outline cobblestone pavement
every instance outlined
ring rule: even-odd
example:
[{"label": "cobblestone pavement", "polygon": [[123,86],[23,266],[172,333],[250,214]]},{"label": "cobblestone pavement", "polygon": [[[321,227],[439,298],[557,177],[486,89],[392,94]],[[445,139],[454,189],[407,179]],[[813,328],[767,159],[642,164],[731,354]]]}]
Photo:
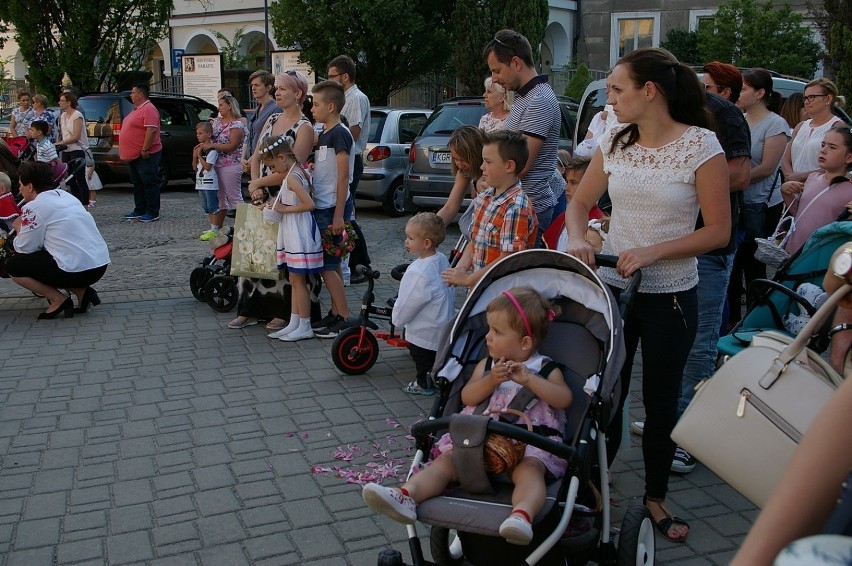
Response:
[{"label": "cobblestone pavement", "polygon": [[[344,475],[375,471],[368,463],[407,468],[410,451],[406,427],[425,415],[431,400],[408,396],[399,388],[412,377],[413,364],[404,350],[382,346],[378,363],[366,376],[341,376],[329,358],[329,341],[312,340],[289,344],[268,340],[262,326],[230,331],[224,326],[234,313],[220,314],[193,299],[188,288],[189,271],[209,252],[196,238],[206,227],[194,192],[185,187],[163,194],[162,221],[145,225],[120,219],[133,206],[129,188],[105,188],[93,212],[110,247],[113,262],[98,288],[104,304],[69,320],[35,321],[45,303],[5,280],[0,282],[0,558],[2,566],[67,564],[230,565],[249,564],[374,565],[378,549],[392,545],[407,554],[404,528],[364,507],[357,487],[332,473],[313,473],[312,467],[341,467]],[[725,565],[756,515],[756,510],[700,464],[692,474],[671,479],[670,506],[693,525],[688,542],[672,545],[658,537],[658,564]],[[376,267],[385,274],[406,259],[401,244],[405,219],[390,219],[371,203],[359,203],[359,213]],[[615,521],[643,493],[641,450],[625,443],[612,477]],[[395,282],[383,275],[375,292],[381,300],[394,295]],[[363,285],[347,288],[351,305],[357,305]],[[633,416],[640,414],[638,380],[634,379]]]}]

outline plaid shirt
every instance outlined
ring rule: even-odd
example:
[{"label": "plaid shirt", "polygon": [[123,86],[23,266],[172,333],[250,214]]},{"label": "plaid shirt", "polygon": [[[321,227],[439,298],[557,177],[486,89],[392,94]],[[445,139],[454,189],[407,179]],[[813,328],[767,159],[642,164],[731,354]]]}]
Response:
[{"label": "plaid shirt", "polygon": [[495,189],[491,187],[479,193],[474,202],[473,245],[472,253],[473,269],[478,270],[492,263],[504,252],[515,252],[534,248],[538,228],[536,216],[530,200],[521,189],[519,182],[500,195],[495,195]]}]

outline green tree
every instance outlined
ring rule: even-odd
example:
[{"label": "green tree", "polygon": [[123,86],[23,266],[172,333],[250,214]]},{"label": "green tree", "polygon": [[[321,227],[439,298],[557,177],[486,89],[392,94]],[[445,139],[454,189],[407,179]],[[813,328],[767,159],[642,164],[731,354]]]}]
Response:
[{"label": "green tree", "polygon": [[45,0],[35,3],[23,0],[4,0],[0,5],[0,20],[14,26],[16,40],[23,56],[30,66],[29,74],[40,92],[55,93],[63,74],[67,72],[74,85],[81,90],[98,90],[102,85],[110,89],[124,72],[138,70],[146,61],[155,42],[166,36],[172,0],[112,0],[69,2],[62,0]]},{"label": "green tree", "polygon": [[576,61],[573,63],[576,68],[575,72],[565,89],[565,95],[579,101],[581,100],[586,88],[593,80],[593,78],[588,68],[585,64],[576,65]]},{"label": "green tree", "polygon": [[783,73],[805,77],[813,77],[820,55],[820,47],[814,38],[811,28],[804,24],[802,15],[793,12],[788,4],[776,9],[770,0],[760,4],[755,0],[732,0],[720,6],[716,14],[698,28],[698,51],[702,61],[716,60],[744,67],[762,67]]},{"label": "green tree", "polygon": [[469,95],[481,94],[483,87],[483,80],[490,74],[481,52],[497,31],[504,29],[514,29],[528,38],[534,50],[534,59],[538,59],[538,47],[544,38],[549,12],[547,0],[456,0],[452,18],[453,23],[454,47],[452,62],[461,86],[462,93]]},{"label": "green tree", "polygon": [[836,62],[834,69],[833,67],[836,86],[841,93],[852,93],[852,30],[847,26],[839,22],[832,27],[831,40],[831,47],[833,58]]},{"label": "green tree", "polygon": [[698,50],[698,32],[679,28],[673,28],[668,31],[665,41],[661,43],[661,47],[668,50],[676,56],[680,62],[687,64],[692,64],[696,65],[702,62]]},{"label": "green tree", "polygon": [[251,54],[240,54],[242,40],[245,36],[245,28],[241,27],[235,31],[233,38],[230,39],[220,32],[215,30],[209,30],[223,45],[221,52],[223,61],[223,67],[226,69],[250,69],[255,70],[256,65]]},{"label": "green tree", "polygon": [[309,63],[320,76],[325,75],[328,62],[337,55],[346,54],[353,58],[357,65],[357,83],[374,103],[383,103],[391,93],[405,86],[420,75],[443,70],[452,45],[448,31],[451,0],[351,0],[345,3],[331,0],[278,0],[271,5],[270,16],[277,44],[301,50],[300,61]]},{"label": "green tree", "polygon": [[[840,68],[848,66],[852,51],[848,42],[848,34],[852,33],[852,3],[848,0],[826,0],[817,4],[809,3],[809,15],[819,30],[826,48],[823,54],[822,62],[827,75],[840,79]],[[850,84],[847,79],[843,88],[838,84],[842,92],[852,92],[849,88]]]}]

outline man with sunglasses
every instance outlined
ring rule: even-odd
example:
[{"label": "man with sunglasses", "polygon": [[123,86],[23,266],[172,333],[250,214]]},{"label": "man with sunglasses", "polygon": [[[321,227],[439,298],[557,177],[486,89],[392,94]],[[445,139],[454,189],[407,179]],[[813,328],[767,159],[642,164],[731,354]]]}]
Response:
[{"label": "man with sunglasses", "polygon": [[492,81],[516,93],[512,109],[504,124],[505,129],[520,131],[526,138],[529,151],[529,158],[525,167],[519,174],[524,192],[530,199],[537,216],[539,233],[536,242],[537,247],[542,247],[542,234],[551,223],[556,199],[550,180],[555,174],[561,118],[558,101],[545,75],[539,75],[534,66],[531,47],[527,38],[514,30],[500,30],[485,47],[483,55],[492,74]]},{"label": "man with sunglasses", "polygon": [[244,172],[249,172],[249,165],[248,160],[254,153],[264,126],[270,116],[280,113],[281,109],[277,105],[273,96],[274,90],[274,77],[269,71],[259,70],[252,73],[249,78],[249,83],[252,95],[257,103],[257,108],[248,123],[248,134],[244,142],[241,163]]}]

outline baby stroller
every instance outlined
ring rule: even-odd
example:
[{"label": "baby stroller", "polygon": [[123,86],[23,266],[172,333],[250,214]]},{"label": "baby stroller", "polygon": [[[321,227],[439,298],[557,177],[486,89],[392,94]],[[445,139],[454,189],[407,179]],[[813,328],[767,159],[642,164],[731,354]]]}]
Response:
[{"label": "baby stroller", "polygon": [[190,274],[190,288],[193,295],[198,301],[205,302],[214,310],[218,312],[229,312],[237,304],[238,294],[235,278],[230,275],[230,267],[233,244],[233,229],[229,228],[226,234],[222,234],[218,238],[224,238],[224,242],[215,239],[210,242],[220,243],[214,249],[212,255],[203,259],[200,267],[196,267]]},{"label": "baby stroller", "polygon": [[[417,448],[410,473],[428,458],[433,440],[449,428],[450,416],[461,409],[460,391],[487,350],[485,340],[487,329],[485,310],[490,301],[504,291],[523,284],[532,287],[554,302],[558,312],[539,350],[565,366],[563,372],[575,398],[566,415],[567,423],[563,442],[556,442],[515,425],[493,420],[488,422],[487,431],[515,438],[566,459],[569,463],[565,477],[548,485],[545,507],[533,521],[534,538],[529,546],[512,546],[498,535],[500,524],[510,515],[512,484],[491,481],[497,493],[490,495],[476,495],[457,487],[417,505],[418,520],[431,525],[430,544],[434,562],[425,561],[414,525],[407,526],[410,549],[414,565],[435,564],[584,564],[591,559],[601,564],[654,564],[654,527],[649,510],[640,505],[629,508],[623,522],[617,550],[610,537],[610,517],[605,434],[619,403],[621,370],[625,356],[620,316],[635,293],[641,276],[637,273],[623,294],[621,314],[614,298],[592,269],[570,255],[551,250],[529,250],[514,254],[495,263],[470,292],[451,330],[449,344],[438,356],[436,379],[440,393],[427,420],[415,424],[412,429]],[[403,564],[399,552],[387,548],[380,557],[380,564]],[[598,265],[614,266],[617,258],[599,256]],[[457,531],[457,539],[450,544],[450,529]]]},{"label": "baby stroller", "polygon": [[[852,221],[840,221],[826,225],[813,233],[799,252],[793,255],[775,274],[772,280],[760,279],[753,281],[748,288],[748,312],[729,334],[720,338],[717,347],[720,358],[734,355],[748,346],[755,335],[768,330],[775,330],[794,338],[796,333],[785,329],[784,318],[789,314],[811,317],[817,308],[797,292],[803,284],[808,283],[821,287],[823,278],[828,268],[831,256],[838,247],[852,239]],[[812,339],[808,347],[820,353],[829,346],[828,326],[825,326]]]}]

